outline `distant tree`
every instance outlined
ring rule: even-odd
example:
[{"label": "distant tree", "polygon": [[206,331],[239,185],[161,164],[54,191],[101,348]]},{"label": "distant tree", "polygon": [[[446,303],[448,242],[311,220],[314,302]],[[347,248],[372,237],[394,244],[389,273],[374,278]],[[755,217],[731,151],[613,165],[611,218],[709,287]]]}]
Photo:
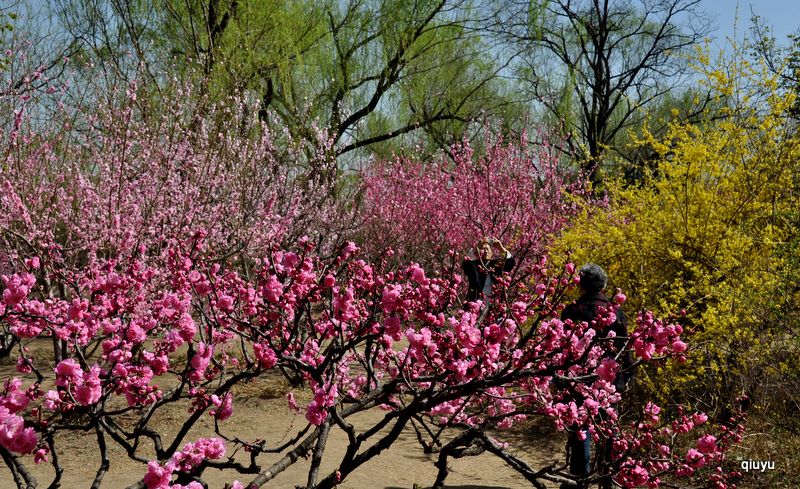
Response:
[{"label": "distant tree", "polygon": [[488,11],[465,0],[388,1],[362,0],[339,1],[209,0],[145,2],[137,0],[58,0],[58,13],[66,27],[109,72],[128,83],[141,69],[148,81],[164,86],[158,68],[199,75],[206,83],[206,93],[212,98],[238,91],[260,100],[259,115],[263,121],[280,123],[298,137],[307,137],[313,120],[333,137],[335,157],[371,147],[384,154],[398,150],[394,143],[423,130],[431,144],[444,148],[461,139],[473,121],[484,117],[518,115],[522,106],[510,91],[500,74],[511,58],[498,56],[481,34],[481,26],[493,20]]},{"label": "distant tree", "polygon": [[65,39],[52,24],[41,18],[41,6],[37,9],[20,1],[11,1],[0,5],[0,69],[7,71],[0,87],[0,96],[31,94],[38,91],[49,83],[50,79],[62,77],[67,61],[76,51],[76,44],[69,39]]},{"label": "distant tree", "polygon": [[658,165],[659,159],[658,152],[650,145],[641,143],[645,140],[643,129],[657,138],[665,137],[673,124],[699,124],[725,117],[724,108],[728,102],[722,97],[713,97],[704,86],[695,86],[682,89],[675,89],[665,94],[635,117],[642,125],[627,128],[617,135],[613,149],[616,156],[615,169],[623,178],[627,185],[642,185],[649,176],[659,177]]},{"label": "distant tree", "polygon": [[[750,47],[751,54],[758,60],[765,63],[770,72],[778,75],[780,87],[796,95],[800,94],[800,29],[787,36],[788,46],[780,44],[773,34],[771,27],[765,23],[764,19],[751,10],[751,23],[748,40]],[[794,102],[788,110],[794,119],[800,118],[800,104],[796,97]]]},{"label": "distant tree", "polygon": [[616,139],[628,128],[639,124],[644,114],[642,109],[660,100],[676,86],[687,69],[686,59],[680,53],[699,42],[708,31],[708,24],[700,13],[700,0],[543,0],[531,2],[515,2],[504,13],[502,35],[519,46],[524,54],[519,72],[534,97],[564,133],[566,149],[596,184],[600,181],[599,169],[609,148],[615,149]]}]

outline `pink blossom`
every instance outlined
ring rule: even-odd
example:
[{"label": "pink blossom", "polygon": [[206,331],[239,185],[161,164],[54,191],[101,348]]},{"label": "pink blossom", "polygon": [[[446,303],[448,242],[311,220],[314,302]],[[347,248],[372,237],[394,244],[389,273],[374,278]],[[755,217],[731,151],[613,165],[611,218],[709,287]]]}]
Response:
[{"label": "pink blossom", "polygon": [[34,463],[38,464],[43,462],[47,462],[48,461],[48,457],[47,456],[49,452],[49,450],[46,446],[35,451],[34,456]]},{"label": "pink blossom", "polygon": [[701,453],[705,454],[714,453],[717,449],[717,440],[715,436],[708,434],[706,434],[697,441],[697,448]]},{"label": "pink blossom", "polygon": [[705,459],[703,454],[697,450],[693,449],[689,449],[686,456],[687,463],[692,467],[696,469],[701,467],[705,465]]},{"label": "pink blossom", "polygon": [[307,407],[305,417],[312,424],[317,426],[322,424],[327,417],[328,413],[324,406],[322,406],[314,399]]},{"label": "pink blossom", "polygon": [[99,385],[97,386],[81,385],[75,388],[75,398],[78,403],[82,405],[90,405],[95,403],[99,401],[101,394],[101,390]]},{"label": "pink blossom", "polygon": [[225,453],[225,444],[223,440],[218,438],[200,438],[195,442],[186,443],[181,450],[176,452],[172,459],[175,464],[177,469],[183,471],[188,471],[199,465],[206,459],[218,459],[223,457]]},{"label": "pink blossom", "polygon": [[217,306],[221,311],[225,312],[229,312],[233,309],[233,305],[234,301],[233,298],[227,295],[222,295],[217,301]]},{"label": "pink blossom", "polygon": [[278,358],[274,350],[267,345],[259,343],[255,343],[253,347],[255,355],[259,362],[262,367],[266,369],[270,369],[274,367],[277,363]]},{"label": "pink blossom", "polygon": [[52,411],[56,411],[61,402],[60,396],[58,392],[54,390],[50,390],[45,394],[45,399],[42,404],[45,409]]},{"label": "pink blossom", "polygon": [[35,283],[35,277],[28,273],[23,273],[10,276],[3,275],[2,279],[5,284],[6,288],[3,292],[2,297],[2,303],[7,306],[12,307],[16,306],[22,302],[28,295],[31,291]]},{"label": "pink blossom", "polygon": [[156,376],[166,373],[170,365],[169,357],[165,355],[146,355],[143,352],[143,356],[150,366],[153,372]]},{"label": "pink blossom", "polygon": [[339,320],[344,321],[348,321],[356,317],[356,313],[354,301],[354,294],[352,289],[348,287],[340,293],[335,293],[333,301],[334,311],[334,317]]},{"label": "pink blossom", "polygon": [[147,338],[147,333],[145,329],[141,325],[139,321],[132,321],[125,333],[126,340],[132,343],[137,344],[143,343]]},{"label": "pink blossom", "polygon": [[189,313],[183,313],[177,323],[178,331],[178,336],[184,341],[192,341],[196,333],[197,329],[194,320]]},{"label": "pink blossom", "polygon": [[212,395],[212,402],[216,407],[210,411],[210,414],[220,421],[226,421],[233,413],[232,401],[233,401],[231,393],[227,391],[221,399],[216,395]]},{"label": "pink blossom", "polygon": [[192,481],[185,485],[179,484],[174,484],[169,487],[169,489],[205,489],[203,485],[200,483],[196,481]]},{"label": "pink blossom", "polygon": [[173,471],[171,467],[163,467],[156,461],[149,461],[143,481],[148,489],[166,489],[170,488],[170,481]]},{"label": "pink blossom", "polygon": [[649,478],[649,474],[645,468],[640,465],[637,465],[631,469],[627,468],[622,471],[620,479],[629,487],[637,487],[645,485]]},{"label": "pink blossom", "polygon": [[69,383],[75,384],[82,381],[83,371],[77,361],[71,358],[59,362],[55,369],[57,376],[56,385],[65,386]]},{"label": "pink blossom", "polygon": [[337,394],[337,389],[335,385],[329,386],[316,387],[314,398],[308,406],[306,412],[306,419],[311,423],[315,425],[320,425],[328,416],[327,408],[334,405]]},{"label": "pink blossom", "polygon": [[198,381],[202,379],[205,371],[210,363],[211,357],[213,353],[213,346],[210,346],[203,342],[199,342],[197,345],[197,350],[193,356],[190,363],[192,368],[192,371],[189,376],[190,380]]},{"label": "pink blossom", "polygon": [[402,285],[390,285],[383,289],[382,296],[382,304],[383,308],[386,313],[391,313],[398,309],[401,305],[400,300],[402,289]]},{"label": "pink blossom", "polygon": [[409,271],[412,279],[419,284],[424,285],[427,283],[427,279],[425,275],[425,272],[418,264],[414,263],[409,267]]},{"label": "pink blossom", "polygon": [[17,372],[24,374],[32,372],[30,361],[23,357],[19,357],[16,362],[15,368]]},{"label": "pink blossom", "polygon": [[10,451],[22,454],[32,453],[38,441],[37,435],[32,427],[25,428],[23,418],[12,413],[4,406],[0,406],[0,445]]},{"label": "pink blossom", "polygon": [[353,255],[358,249],[357,245],[353,241],[348,241],[343,248],[339,258],[343,260]]},{"label": "pink blossom", "polygon": [[0,394],[0,405],[2,405],[9,409],[11,413],[16,413],[23,410],[28,406],[30,399],[29,393],[22,389],[22,381],[18,378],[14,378],[12,379],[7,379],[4,383],[4,394]]},{"label": "pink blossom", "polygon": [[283,285],[274,275],[269,277],[268,281],[264,288],[265,296],[268,301],[272,303],[278,303],[280,299],[281,295],[283,291]]},{"label": "pink blossom", "polygon": [[295,398],[293,393],[291,392],[290,392],[286,395],[287,399],[287,403],[290,409],[296,412],[298,412],[300,409]]},{"label": "pink blossom", "polygon": [[598,377],[607,382],[613,383],[617,375],[619,364],[614,360],[610,358],[604,358],[599,365],[596,370]]},{"label": "pink blossom", "polygon": [[681,353],[687,350],[687,346],[684,342],[680,340],[676,340],[671,345],[673,350],[677,353]]},{"label": "pink blossom", "polygon": [[385,331],[387,335],[391,336],[394,341],[399,341],[401,338],[401,323],[400,319],[395,316],[390,316],[384,320]]},{"label": "pink blossom", "polygon": [[191,270],[189,273],[188,278],[191,283],[196,283],[198,282],[203,278],[199,271],[195,270]]},{"label": "pink blossom", "polygon": [[637,355],[641,358],[645,360],[650,360],[653,356],[655,352],[656,348],[655,344],[637,339],[634,342],[634,349]]}]

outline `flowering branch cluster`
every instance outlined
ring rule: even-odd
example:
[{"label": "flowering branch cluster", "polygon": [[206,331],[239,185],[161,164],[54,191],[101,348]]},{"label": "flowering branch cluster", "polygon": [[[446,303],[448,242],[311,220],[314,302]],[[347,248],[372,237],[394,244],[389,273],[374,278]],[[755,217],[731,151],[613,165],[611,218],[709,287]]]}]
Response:
[{"label": "flowering branch cluster", "polygon": [[[215,417],[220,438],[234,440],[223,431],[236,406],[231,390],[236,383],[279,371],[313,390],[313,400],[300,407],[314,431],[295,440],[294,453],[324,450],[327,432],[336,427],[348,434],[349,447],[337,470],[308,486],[331,487],[396,440],[401,431],[412,422],[427,425],[430,433],[458,426],[474,429],[505,428],[531,415],[551,416],[559,427],[585,425],[596,439],[613,439],[617,481],[626,485],[657,484],[664,473],[692,475],[694,470],[723,460],[719,439],[704,431],[696,449],[683,456],[655,441],[694,429],[703,415],[698,414],[666,427],[657,426],[658,407],[648,405],[645,420],[628,427],[615,410],[620,398],[613,382],[619,370],[616,343],[599,339],[613,317],[601,316],[594,324],[563,322],[557,318],[565,292],[575,281],[567,271],[555,277],[539,263],[531,269],[530,287],[499,288],[495,305],[483,316],[480,303],[470,303],[465,311],[458,307],[459,275],[429,277],[416,263],[402,269],[387,268],[388,257],[375,265],[365,262],[352,242],[326,261],[316,254],[313,242],[302,238],[294,250],[272,250],[248,278],[220,263],[208,249],[203,231],[168,248],[163,262],[105,263],[78,282],[72,299],[44,298],[42,285],[26,272],[5,277],[0,326],[18,339],[18,369],[37,378],[26,390],[18,378],[7,382],[2,398],[3,449],[10,454],[37,453],[38,461],[57,451],[53,435],[61,430],[90,429],[120,445],[132,458],[146,462],[141,445],[148,444],[156,455],[140,488],[180,487],[201,479],[204,469],[216,463],[235,472],[260,474],[249,484],[260,487],[289,464],[284,461],[265,469],[256,460],[262,449],[256,440],[231,442],[248,447],[250,461],[225,458],[225,448],[218,439],[185,444],[186,433],[205,414]],[[645,361],[683,353],[680,328],[642,314],[627,342]],[[182,429],[170,440],[148,427],[156,411],[181,400],[193,406]],[[27,353],[27,347],[48,337],[64,347],[54,369]],[[359,433],[346,418],[377,405],[388,410],[382,421]],[[141,412],[133,429],[117,418]],[[559,480],[567,475],[555,469],[539,476]],[[636,458],[656,446],[660,458]]]}]

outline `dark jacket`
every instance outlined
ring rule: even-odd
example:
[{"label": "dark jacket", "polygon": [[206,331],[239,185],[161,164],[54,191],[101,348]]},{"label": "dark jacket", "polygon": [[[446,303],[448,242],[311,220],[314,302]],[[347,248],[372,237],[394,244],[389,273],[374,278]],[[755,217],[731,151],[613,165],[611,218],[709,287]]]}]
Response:
[{"label": "dark jacket", "polygon": [[[619,339],[614,340],[614,348],[608,352],[607,356],[615,356],[617,352],[625,347],[629,334],[627,330],[627,319],[622,309],[613,303],[601,292],[584,294],[574,303],[566,306],[561,315],[562,321],[571,320],[575,323],[587,322],[598,331],[594,341],[605,339],[608,335],[607,330],[613,330]],[[616,383],[618,388],[625,385],[632,376],[632,368],[633,361],[629,352],[624,352],[619,359],[621,370]],[[599,313],[600,308],[608,308],[613,306],[616,317],[615,322],[601,331],[591,323]]]},{"label": "dark jacket", "polygon": [[514,268],[516,262],[514,256],[508,255],[508,257],[486,261],[478,259],[474,260],[465,259],[462,263],[462,268],[468,280],[469,290],[466,301],[469,302],[487,298],[485,292],[491,292],[491,286],[495,281],[497,276],[510,271]]}]

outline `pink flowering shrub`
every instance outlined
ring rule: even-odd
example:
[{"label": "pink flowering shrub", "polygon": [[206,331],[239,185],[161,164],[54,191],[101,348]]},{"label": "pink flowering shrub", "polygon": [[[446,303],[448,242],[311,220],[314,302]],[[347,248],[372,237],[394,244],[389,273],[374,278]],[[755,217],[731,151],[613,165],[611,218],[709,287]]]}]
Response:
[{"label": "pink flowering shrub", "polygon": [[545,142],[534,146],[524,134],[519,141],[504,141],[498,138],[487,141],[485,153],[477,155],[467,142],[452,150],[452,161],[442,154],[431,161],[422,162],[409,157],[373,163],[363,173],[364,186],[363,227],[367,249],[374,253],[390,247],[396,250],[398,262],[417,261],[424,264],[439,266],[452,261],[449,251],[453,251],[457,260],[461,260],[465,252],[484,236],[500,239],[522,262],[526,257],[537,258],[544,252],[551,237],[565,226],[576,209],[571,199],[584,193],[582,179],[561,166],[556,152]]},{"label": "pink flowering shrub", "polygon": [[[310,130],[306,141],[261,126],[252,115],[252,108],[235,96],[219,104],[205,107],[202,118],[190,101],[196,96],[190,86],[176,87],[174,96],[164,101],[158,112],[153,112],[137,98],[138,90],[133,82],[126,92],[109,94],[114,101],[83,110],[68,109],[58,100],[54,115],[45,125],[25,114],[38,108],[28,91],[0,93],[1,105],[12,105],[19,114],[12,131],[0,132],[0,207],[0,273],[18,269],[27,258],[26,271],[42,276],[53,269],[65,274],[78,273],[109,259],[120,263],[160,256],[173,239],[203,228],[206,240],[220,256],[254,257],[281,243],[293,243],[303,234],[338,245],[337,227],[350,224],[331,200],[335,183],[320,177],[336,168],[330,156],[332,142],[322,131]],[[9,300],[25,291],[27,277],[19,275],[21,283],[5,284]],[[240,121],[236,130],[225,130],[230,120]]]}]

